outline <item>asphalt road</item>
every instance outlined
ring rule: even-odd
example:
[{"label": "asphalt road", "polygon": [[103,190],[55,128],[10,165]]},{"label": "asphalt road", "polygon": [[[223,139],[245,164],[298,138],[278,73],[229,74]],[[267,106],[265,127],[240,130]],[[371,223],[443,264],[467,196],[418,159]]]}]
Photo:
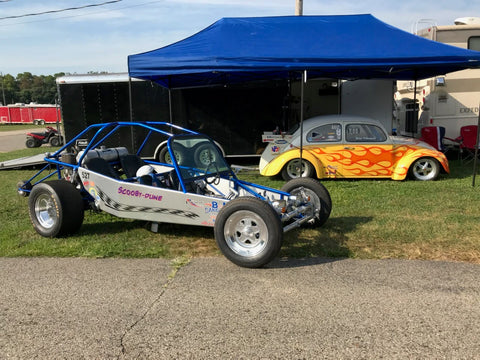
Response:
[{"label": "asphalt road", "polygon": [[243,269],[232,264],[222,257],[194,259],[175,273],[169,261],[161,259],[98,259],[0,258],[0,359],[320,359],[368,359],[372,358],[405,359],[480,359],[480,266],[458,263],[388,260],[337,260],[319,259],[278,261],[263,269]]},{"label": "asphalt road", "polygon": [[[0,152],[7,152],[17,150],[25,149],[26,147],[25,143],[26,139],[26,132],[41,132],[41,129],[36,128],[30,129],[25,129],[9,131],[0,131]],[[50,145],[46,144],[45,147]]]}]

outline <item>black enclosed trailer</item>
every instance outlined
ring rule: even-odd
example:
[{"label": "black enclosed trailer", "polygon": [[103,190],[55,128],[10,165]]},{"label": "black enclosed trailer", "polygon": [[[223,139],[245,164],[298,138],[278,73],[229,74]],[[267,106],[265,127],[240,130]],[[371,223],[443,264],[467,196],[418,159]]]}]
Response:
[{"label": "black enclosed trailer", "polygon": [[[167,121],[207,134],[217,142],[227,157],[259,156],[263,148],[262,135],[265,130],[274,130],[277,126],[288,127],[288,122],[296,121],[290,110],[289,81],[267,81],[224,87],[212,87],[169,90],[152,82],[129,78],[127,72],[118,74],[74,75],[57,78],[57,84],[64,126],[66,141],[91,124],[117,121]],[[136,135],[126,131],[117,140],[133,150],[139,147]],[[156,148],[151,150],[153,157],[159,157],[163,144],[158,144]]]}]

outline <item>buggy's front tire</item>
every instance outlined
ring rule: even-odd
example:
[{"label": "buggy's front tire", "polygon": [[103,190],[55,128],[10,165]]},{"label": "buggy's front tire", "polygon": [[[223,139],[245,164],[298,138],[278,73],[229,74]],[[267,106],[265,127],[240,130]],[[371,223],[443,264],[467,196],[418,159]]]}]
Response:
[{"label": "buggy's front tire", "polygon": [[309,197],[315,208],[314,213],[314,218],[308,223],[313,227],[321,227],[328,219],[330,215],[332,207],[332,203],[330,195],[328,191],[318,180],[309,178],[297,178],[299,179],[294,179],[286,183],[281,189],[283,191],[297,196],[303,193]]},{"label": "buggy's front tire", "polygon": [[64,180],[56,180],[38,184],[33,187],[29,197],[29,215],[34,228],[40,235],[47,237],[59,237],[75,233],[79,229],[83,222],[84,216],[84,205],[82,197],[74,185]]},{"label": "buggy's front tire", "polygon": [[257,268],[263,266],[273,260],[280,250],[283,240],[283,228],[279,217],[275,210],[266,202],[253,197],[241,197],[231,201],[222,208],[215,221],[214,233],[217,244],[224,256],[234,263],[240,266],[250,268]]}]

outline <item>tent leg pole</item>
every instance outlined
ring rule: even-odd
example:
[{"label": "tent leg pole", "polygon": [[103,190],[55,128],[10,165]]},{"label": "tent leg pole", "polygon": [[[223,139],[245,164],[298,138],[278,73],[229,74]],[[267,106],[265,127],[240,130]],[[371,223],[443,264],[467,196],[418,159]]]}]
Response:
[{"label": "tent leg pole", "polygon": [[477,124],[477,134],[476,138],[475,155],[474,161],[473,174],[472,187],[476,186],[475,185],[475,183],[477,168],[477,164],[480,139],[480,112],[478,117]]},{"label": "tent leg pole", "polygon": [[302,73],[301,82],[301,89],[300,110],[300,162],[299,166],[300,170],[300,177],[304,176],[303,175],[303,143],[303,130],[304,108],[304,85],[306,82],[306,71],[305,69]]},{"label": "tent leg pole", "polygon": [[172,95],[170,87],[168,90],[169,100],[169,122],[172,123],[173,123],[173,119],[172,102]]},{"label": "tent leg pole", "polygon": [[[416,124],[415,123],[418,132],[418,121],[417,102],[417,80],[415,80],[414,83],[414,90],[413,109],[413,120]],[[413,131],[415,128],[414,124],[412,124],[412,138],[415,137],[415,132]]]},{"label": "tent leg pole", "polygon": [[131,78],[130,76],[128,81],[129,87],[129,112],[130,122],[133,122],[133,116],[132,99],[132,83]]}]

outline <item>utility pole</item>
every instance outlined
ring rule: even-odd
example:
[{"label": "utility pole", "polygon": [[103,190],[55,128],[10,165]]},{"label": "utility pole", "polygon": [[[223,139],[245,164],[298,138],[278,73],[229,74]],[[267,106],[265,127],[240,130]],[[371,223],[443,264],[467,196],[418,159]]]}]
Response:
[{"label": "utility pole", "polygon": [[295,11],[295,15],[298,16],[302,16],[303,14],[303,0],[296,0]]},{"label": "utility pole", "polygon": [[4,80],[3,73],[0,72],[1,80],[2,89],[3,99],[3,104],[4,106],[8,105],[6,103],[5,97],[4,84]]}]

